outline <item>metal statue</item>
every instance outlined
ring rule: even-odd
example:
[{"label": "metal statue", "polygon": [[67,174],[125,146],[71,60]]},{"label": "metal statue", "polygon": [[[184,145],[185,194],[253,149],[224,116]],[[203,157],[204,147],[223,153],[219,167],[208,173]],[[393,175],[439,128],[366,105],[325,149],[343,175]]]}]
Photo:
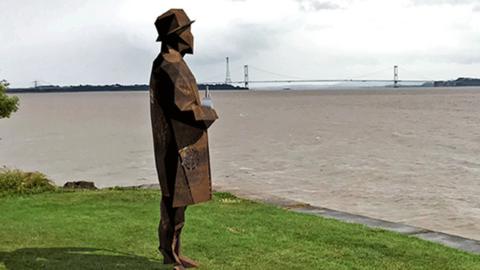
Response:
[{"label": "metal statue", "polygon": [[159,35],[157,41],[162,42],[160,53],[153,63],[150,85],[151,116],[156,166],[162,194],[161,205],[161,218],[159,228],[160,245],[159,249],[163,255],[165,264],[174,264],[176,269],[181,269],[198,266],[198,264],[180,254],[180,236],[184,223],[185,211],[187,206],[210,200],[212,195],[207,130],[218,117],[215,110],[209,106],[203,105],[199,95],[196,80],[183,58],[185,54],[193,54],[193,36],[191,32],[191,21],[182,9],[171,9],[157,18],[155,25]]}]

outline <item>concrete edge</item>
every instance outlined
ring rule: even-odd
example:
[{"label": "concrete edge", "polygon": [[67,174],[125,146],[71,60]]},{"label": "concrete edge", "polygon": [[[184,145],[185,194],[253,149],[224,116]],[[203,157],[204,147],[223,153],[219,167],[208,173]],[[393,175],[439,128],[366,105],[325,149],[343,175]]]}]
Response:
[{"label": "concrete edge", "polygon": [[432,242],[438,243],[449,247],[476,254],[480,254],[480,241],[465,238],[458,236],[430,230],[419,227],[412,226],[400,223],[392,222],[368,217],[334,210],[323,208],[311,207],[309,208],[305,208],[291,209],[295,212],[320,216],[327,218],[332,218],[341,221],[349,223],[361,224],[370,228],[381,229],[415,237]]},{"label": "concrete edge", "polygon": [[480,241],[444,233],[400,223],[387,221],[360,215],[353,214],[321,207],[312,206],[304,203],[267,194],[263,194],[227,189],[222,187],[218,187],[214,190],[222,192],[229,192],[238,197],[260,202],[281,207],[294,212],[330,218],[344,222],[364,225],[370,228],[379,229],[394,232],[401,234],[416,237],[428,241],[437,243],[467,252],[476,254],[480,254]]},{"label": "concrete edge", "polygon": [[[228,192],[238,197],[281,207],[297,213],[307,214],[329,218],[349,223],[360,224],[371,228],[384,230],[415,237],[428,241],[438,243],[449,247],[476,254],[480,254],[480,241],[476,240],[434,231],[423,228],[408,225],[349,213],[320,207],[312,206],[308,204],[272,195],[250,192],[246,192],[239,189],[232,189],[216,186],[214,189],[215,192]],[[159,184],[145,184],[147,185],[133,186],[128,188],[153,189],[160,189]]]}]

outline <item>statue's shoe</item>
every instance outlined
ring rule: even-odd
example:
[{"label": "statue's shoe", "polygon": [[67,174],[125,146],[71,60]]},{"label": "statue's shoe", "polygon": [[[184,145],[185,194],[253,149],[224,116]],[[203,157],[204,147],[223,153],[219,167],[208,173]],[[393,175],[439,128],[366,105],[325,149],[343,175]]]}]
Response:
[{"label": "statue's shoe", "polygon": [[180,260],[182,264],[185,268],[195,268],[199,267],[199,264],[191,259],[187,257],[181,256],[180,255]]},{"label": "statue's shoe", "polygon": [[185,270],[185,267],[182,265],[174,265],[174,266],[173,270]]}]

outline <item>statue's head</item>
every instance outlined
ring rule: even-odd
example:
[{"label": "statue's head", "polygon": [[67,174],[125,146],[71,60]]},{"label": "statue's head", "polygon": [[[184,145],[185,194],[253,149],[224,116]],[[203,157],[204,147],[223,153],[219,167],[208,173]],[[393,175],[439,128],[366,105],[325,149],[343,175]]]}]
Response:
[{"label": "statue's head", "polygon": [[194,39],[191,30],[191,24],[195,21],[191,21],[186,14],[183,9],[170,9],[170,10],[159,16],[155,22],[155,25],[157,29],[158,35],[157,41],[162,42],[162,46],[167,45],[179,51],[182,55],[188,53],[193,54]]}]

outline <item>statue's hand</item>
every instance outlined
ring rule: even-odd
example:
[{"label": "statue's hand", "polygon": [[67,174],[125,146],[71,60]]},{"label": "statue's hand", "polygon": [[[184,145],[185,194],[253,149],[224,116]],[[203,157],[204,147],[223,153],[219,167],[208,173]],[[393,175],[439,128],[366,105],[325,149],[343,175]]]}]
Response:
[{"label": "statue's hand", "polygon": [[207,106],[199,106],[197,105],[193,107],[193,111],[196,122],[197,121],[203,122],[203,123],[207,129],[217,118],[218,120],[218,115],[214,109]]}]

